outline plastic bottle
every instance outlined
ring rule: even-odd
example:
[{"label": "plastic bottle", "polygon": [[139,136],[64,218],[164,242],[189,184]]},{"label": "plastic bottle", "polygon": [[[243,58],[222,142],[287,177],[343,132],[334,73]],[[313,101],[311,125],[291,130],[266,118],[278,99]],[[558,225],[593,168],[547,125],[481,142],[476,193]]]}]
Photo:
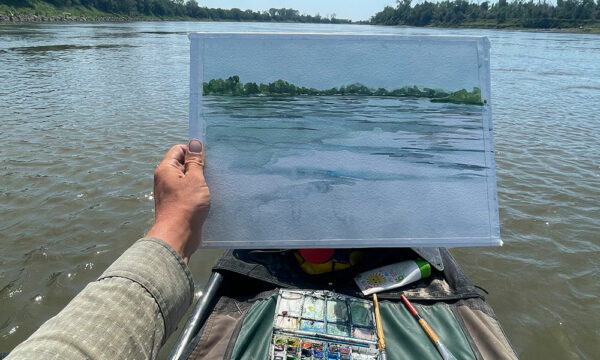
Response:
[{"label": "plastic bottle", "polygon": [[420,259],[416,260],[410,260],[388,265],[375,269],[364,272],[356,276],[354,280],[364,295],[367,295],[400,287],[431,276],[431,267],[429,263]]}]

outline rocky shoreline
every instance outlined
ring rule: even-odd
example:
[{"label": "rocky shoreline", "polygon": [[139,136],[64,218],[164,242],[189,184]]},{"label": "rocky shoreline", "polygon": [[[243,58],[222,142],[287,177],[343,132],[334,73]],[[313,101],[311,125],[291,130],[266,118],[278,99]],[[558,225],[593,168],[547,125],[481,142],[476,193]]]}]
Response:
[{"label": "rocky shoreline", "polygon": [[92,22],[123,22],[135,20],[127,17],[109,16],[73,17],[67,14],[60,16],[26,15],[28,14],[0,14],[0,24],[16,24],[39,23],[62,23],[75,22],[79,23]]}]

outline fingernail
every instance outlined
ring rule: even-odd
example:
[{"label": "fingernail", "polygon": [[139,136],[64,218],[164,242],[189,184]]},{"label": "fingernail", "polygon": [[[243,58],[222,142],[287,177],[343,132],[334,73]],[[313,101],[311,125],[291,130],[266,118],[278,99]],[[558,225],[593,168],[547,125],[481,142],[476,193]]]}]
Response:
[{"label": "fingernail", "polygon": [[201,153],[203,148],[203,146],[201,142],[197,139],[193,139],[189,141],[188,147],[190,152],[199,153]]}]

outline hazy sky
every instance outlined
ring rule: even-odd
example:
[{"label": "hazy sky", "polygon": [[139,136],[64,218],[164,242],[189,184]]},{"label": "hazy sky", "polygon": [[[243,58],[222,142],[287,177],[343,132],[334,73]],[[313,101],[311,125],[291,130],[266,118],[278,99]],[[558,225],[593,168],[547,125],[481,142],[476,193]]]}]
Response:
[{"label": "hazy sky", "polygon": [[360,83],[370,87],[393,89],[408,85],[418,85],[455,91],[463,88],[471,90],[475,85],[481,87],[479,80],[477,43],[471,39],[462,41],[431,39],[412,39],[383,37],[384,40],[372,40],[380,38],[352,38],[347,40],[334,36],[325,36],[318,39],[287,35],[275,36],[259,36],[255,35],[251,38],[244,36],[234,36],[208,37],[202,47],[204,53],[202,57],[204,81],[238,75],[243,82],[270,82],[283,79],[296,85],[324,89],[356,83]]},{"label": "hazy sky", "polygon": [[228,8],[238,7],[243,10],[250,9],[255,10],[267,10],[271,8],[293,8],[298,10],[302,13],[313,15],[318,13],[322,16],[328,16],[335,13],[337,18],[348,18],[354,20],[366,20],[379,11],[388,5],[395,6],[396,0],[197,0],[200,6]]}]

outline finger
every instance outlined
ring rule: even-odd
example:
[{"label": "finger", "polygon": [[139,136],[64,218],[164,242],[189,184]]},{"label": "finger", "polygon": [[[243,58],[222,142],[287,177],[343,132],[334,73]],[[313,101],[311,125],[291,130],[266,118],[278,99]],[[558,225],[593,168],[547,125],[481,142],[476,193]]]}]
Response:
[{"label": "finger", "polygon": [[184,160],[185,168],[184,172],[187,176],[191,176],[197,178],[201,183],[205,183],[203,171],[204,165],[204,149],[203,145],[200,141],[196,139],[192,139],[189,143],[188,147],[188,151],[186,151]]},{"label": "finger", "polygon": [[174,146],[167,152],[160,165],[166,165],[174,167],[182,172],[184,171],[185,154],[187,150],[187,146],[180,144]]},{"label": "finger", "polygon": [[172,161],[176,161],[182,164],[184,163],[184,159],[187,148],[187,146],[182,144],[177,144],[179,145],[175,145],[168,150],[164,157],[162,161],[164,163],[171,163]]}]

